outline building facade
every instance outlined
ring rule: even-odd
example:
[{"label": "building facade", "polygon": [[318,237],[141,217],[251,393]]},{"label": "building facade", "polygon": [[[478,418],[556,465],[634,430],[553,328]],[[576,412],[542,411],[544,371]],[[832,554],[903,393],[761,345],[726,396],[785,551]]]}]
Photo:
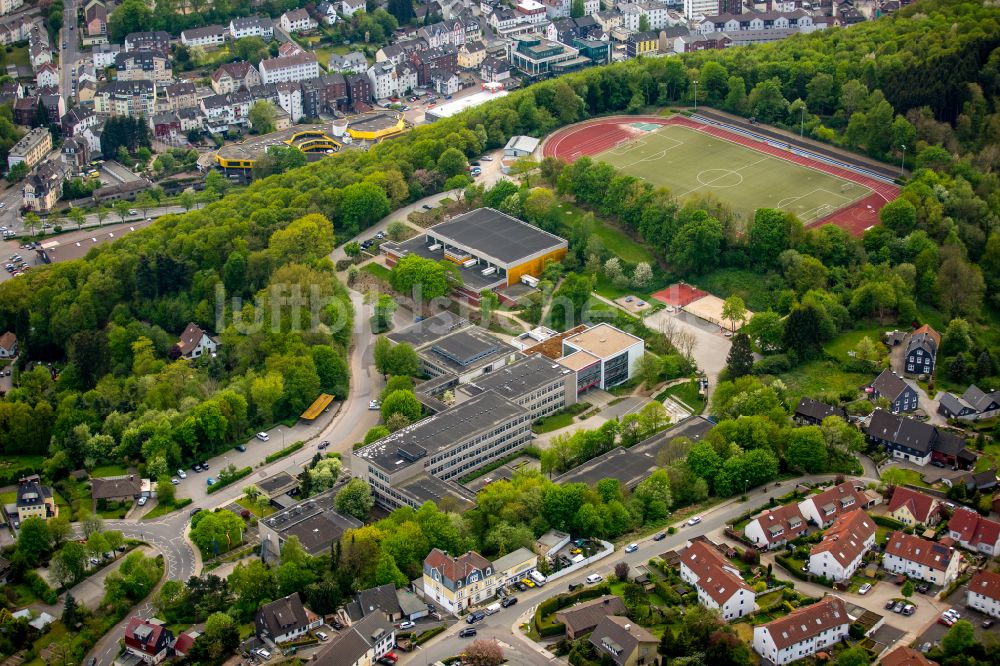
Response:
[{"label": "building facade", "polygon": [[960,554],[953,548],[912,535],[897,531],[889,534],[883,561],[883,568],[890,572],[902,574],[936,585],[946,586],[957,578],[960,561]]},{"label": "building facade", "polygon": [[815,604],[798,609],[784,617],[754,628],[753,649],[759,655],[772,664],[779,666],[809,657],[817,652],[846,638],[851,621],[847,613],[846,604],[839,597],[828,595]]}]

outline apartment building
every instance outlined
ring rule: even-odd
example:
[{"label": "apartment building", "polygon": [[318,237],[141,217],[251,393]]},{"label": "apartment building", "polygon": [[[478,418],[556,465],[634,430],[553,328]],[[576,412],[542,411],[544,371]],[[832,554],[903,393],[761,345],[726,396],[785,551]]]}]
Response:
[{"label": "apartment building", "polygon": [[809,573],[836,582],[842,582],[850,579],[862,564],[864,555],[875,547],[875,522],[863,511],[859,509],[838,516],[831,527],[825,533],[822,541],[811,548],[809,560],[807,565]]},{"label": "apartment building", "polygon": [[212,48],[220,46],[225,43],[228,31],[224,26],[218,25],[207,26],[185,30],[181,32],[181,41],[183,45],[190,48],[196,46],[204,48]]},{"label": "apartment building", "polygon": [[718,610],[724,619],[728,621],[740,618],[755,610],[755,594],[740,576],[739,570],[711,545],[703,541],[689,541],[687,546],[680,554],[680,576],[686,582],[695,587],[699,603],[707,608]]},{"label": "apartment building", "polygon": [[839,515],[859,509],[867,509],[878,501],[873,497],[869,497],[862,486],[858,483],[853,481],[846,481],[838,485],[833,486],[822,492],[808,497],[799,504],[800,511],[807,520],[813,522],[821,529],[829,527]]},{"label": "apartment building", "polygon": [[447,552],[434,548],[424,560],[422,583],[425,598],[432,600],[450,612],[456,614],[489,600],[494,599],[498,588],[510,583],[515,575],[525,576],[536,567],[537,556],[529,550],[521,548],[492,562],[473,550],[458,556],[450,556]]},{"label": "apartment building", "polygon": [[169,59],[165,52],[141,49],[117,53],[115,57],[115,65],[118,81],[152,80],[162,84],[172,80],[173,74]]},{"label": "apartment building", "polygon": [[309,31],[318,27],[318,23],[311,17],[305,9],[300,8],[283,13],[279,20],[279,24],[284,31],[290,34],[292,33]]},{"label": "apartment building", "polygon": [[979,571],[973,576],[968,585],[966,599],[966,603],[968,607],[994,617],[1000,617],[1000,574],[989,571]]},{"label": "apartment building", "polygon": [[960,561],[960,555],[955,548],[944,545],[902,532],[897,531],[889,534],[883,561],[883,568],[890,572],[903,574],[936,585],[946,586],[957,578]]},{"label": "apartment building", "polygon": [[319,66],[314,53],[303,53],[290,56],[274,58],[261,61],[259,68],[261,79],[264,84],[283,82],[294,82],[319,77]]},{"label": "apartment building", "polygon": [[797,503],[792,503],[770,510],[766,510],[756,518],[750,521],[744,529],[744,536],[751,540],[757,548],[765,548],[769,550],[782,547],[802,534],[807,530],[807,521],[801,512]]},{"label": "apartment building", "polygon": [[134,81],[115,81],[105,82],[99,86],[94,97],[94,107],[96,112],[114,116],[126,116],[135,117],[144,116],[151,117],[155,111],[156,93],[156,83],[148,80],[136,80]]},{"label": "apartment building", "polygon": [[20,139],[10,150],[8,154],[8,167],[11,168],[20,163],[25,163],[29,170],[42,160],[53,147],[51,134],[47,128],[39,127],[31,130]]},{"label": "apartment building", "polygon": [[273,22],[269,17],[251,16],[252,17],[236,18],[232,19],[229,25],[229,33],[232,39],[237,39],[254,36],[259,37],[265,41],[270,41],[273,37],[274,31]]},{"label": "apartment building", "polygon": [[823,649],[847,637],[851,620],[847,613],[846,605],[841,598],[829,595],[814,604],[798,609],[786,616],[754,628],[753,647],[754,651],[770,663],[779,666],[808,657]]}]

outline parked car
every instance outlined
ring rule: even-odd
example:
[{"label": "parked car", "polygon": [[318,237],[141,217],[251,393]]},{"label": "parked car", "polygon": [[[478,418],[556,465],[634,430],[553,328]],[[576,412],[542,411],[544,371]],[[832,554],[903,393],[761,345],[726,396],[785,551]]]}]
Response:
[{"label": "parked car", "polygon": [[257,439],[264,442],[269,441],[269,435],[265,432],[259,432],[255,435]]},{"label": "parked car", "polygon": [[516,604],[518,600],[517,597],[506,597],[501,603],[502,608],[507,608]]},{"label": "parked car", "polygon": [[908,604],[903,607],[902,614],[908,616],[913,615],[915,611],[915,606],[911,604]]},{"label": "parked car", "polygon": [[693,517],[687,521],[687,525],[692,526],[698,524],[703,520],[700,516],[695,516]]},{"label": "parked car", "polygon": [[892,609],[893,612],[897,613],[901,613],[903,610],[905,606],[904,602],[898,601],[894,604],[894,605]]},{"label": "parked car", "polygon": [[869,591],[871,590],[872,586],[870,583],[864,583],[859,589],[859,594],[864,595]]},{"label": "parked car", "polygon": [[175,477],[171,479],[171,483],[174,485],[178,485],[180,482],[180,480]]},{"label": "parked car", "polygon": [[884,609],[889,610],[891,610],[895,604],[895,600],[890,599],[884,606]]},{"label": "parked car", "polygon": [[200,508],[195,508],[191,510],[189,515],[193,518],[195,515],[202,511],[202,509]]},{"label": "parked car", "polygon": [[915,588],[917,592],[925,594],[930,590],[930,585],[926,583],[920,583]]},{"label": "parked car", "polygon": [[376,411],[374,410],[379,410],[381,406],[381,404],[379,400],[370,400],[369,406],[369,410]]},{"label": "parked car", "polygon": [[413,621],[406,620],[399,623],[398,628],[401,630],[406,630],[413,629],[416,625]]},{"label": "parked car", "polygon": [[197,464],[194,464],[192,468],[195,472],[199,473],[202,472],[202,468],[200,464],[196,463]]},{"label": "parked car", "polygon": [[201,462],[202,471],[207,471],[209,468],[209,463],[206,461]]},{"label": "parked car", "polygon": [[391,663],[395,663],[398,661],[398,657],[395,653],[391,652],[389,652],[382,656],[384,657],[381,658],[389,660]]},{"label": "parked car", "polygon": [[522,592],[527,590],[528,589],[526,585],[519,581],[517,581],[513,584],[516,589],[517,589]]},{"label": "parked car", "polygon": [[188,477],[187,476],[186,472],[182,469],[178,469],[177,472],[178,476],[182,479],[186,479]]},{"label": "parked car", "polygon": [[139,506],[143,506],[147,503],[148,499],[147,497],[143,496],[144,497],[140,497],[137,501],[137,505]]},{"label": "parked car", "polygon": [[246,452],[246,446],[242,444],[238,444],[235,448],[238,452]]},{"label": "parked car", "polygon": [[481,611],[475,611],[466,618],[466,622],[469,624],[473,624],[485,618],[485,613]]},{"label": "parked car", "polygon": [[210,486],[214,484],[215,482],[214,478],[212,477],[208,477],[207,480],[207,485]]},{"label": "parked car", "polygon": [[568,588],[569,592],[572,592],[584,586],[582,585],[584,584],[579,584],[569,583]]},{"label": "parked car", "polygon": [[983,621],[982,626],[984,629],[988,629],[994,625],[995,621],[991,619],[986,619],[988,620]]},{"label": "parked car", "polygon": [[318,448],[318,449],[322,450],[328,448],[331,442],[327,441],[323,441],[319,443]]},{"label": "parked car", "polygon": [[655,541],[660,541],[664,540],[667,536],[665,532],[661,532],[657,534],[653,537],[654,542]]},{"label": "parked car", "polygon": [[319,640],[324,642],[328,640],[329,639],[329,635],[322,631],[316,631],[316,635]]},{"label": "parked car", "polygon": [[625,551],[626,553],[630,553],[634,552],[638,550],[638,544],[633,542],[629,544],[625,547]]},{"label": "parked car", "polygon": [[474,637],[477,633],[477,629],[470,627],[468,627],[461,630],[458,635],[463,638]]},{"label": "parked car", "polygon": [[602,582],[604,577],[599,574],[590,574],[586,579],[587,584],[594,584]]}]

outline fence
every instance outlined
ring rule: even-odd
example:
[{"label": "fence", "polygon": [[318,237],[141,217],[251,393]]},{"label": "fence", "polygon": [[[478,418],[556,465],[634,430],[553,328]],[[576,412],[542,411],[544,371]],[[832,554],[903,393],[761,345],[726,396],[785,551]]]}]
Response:
[{"label": "fence", "polygon": [[551,574],[546,577],[548,582],[561,578],[602,559],[611,555],[614,551],[614,545],[601,539],[600,543],[604,546],[603,550],[579,562]]}]

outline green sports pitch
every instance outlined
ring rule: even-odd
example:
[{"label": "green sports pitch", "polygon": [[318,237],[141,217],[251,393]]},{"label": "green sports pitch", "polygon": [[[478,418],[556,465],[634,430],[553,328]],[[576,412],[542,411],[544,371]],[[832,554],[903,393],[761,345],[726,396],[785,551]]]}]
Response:
[{"label": "green sports pitch", "polygon": [[793,213],[805,224],[813,222],[871,194],[871,190],[865,186],[804,166],[683,126],[669,125],[655,128],[633,126],[640,134],[594,156],[595,160],[603,161],[630,175],[640,177],[655,186],[666,186],[681,202],[690,196],[711,193],[727,204],[743,219],[750,220],[757,208],[775,208]]}]

